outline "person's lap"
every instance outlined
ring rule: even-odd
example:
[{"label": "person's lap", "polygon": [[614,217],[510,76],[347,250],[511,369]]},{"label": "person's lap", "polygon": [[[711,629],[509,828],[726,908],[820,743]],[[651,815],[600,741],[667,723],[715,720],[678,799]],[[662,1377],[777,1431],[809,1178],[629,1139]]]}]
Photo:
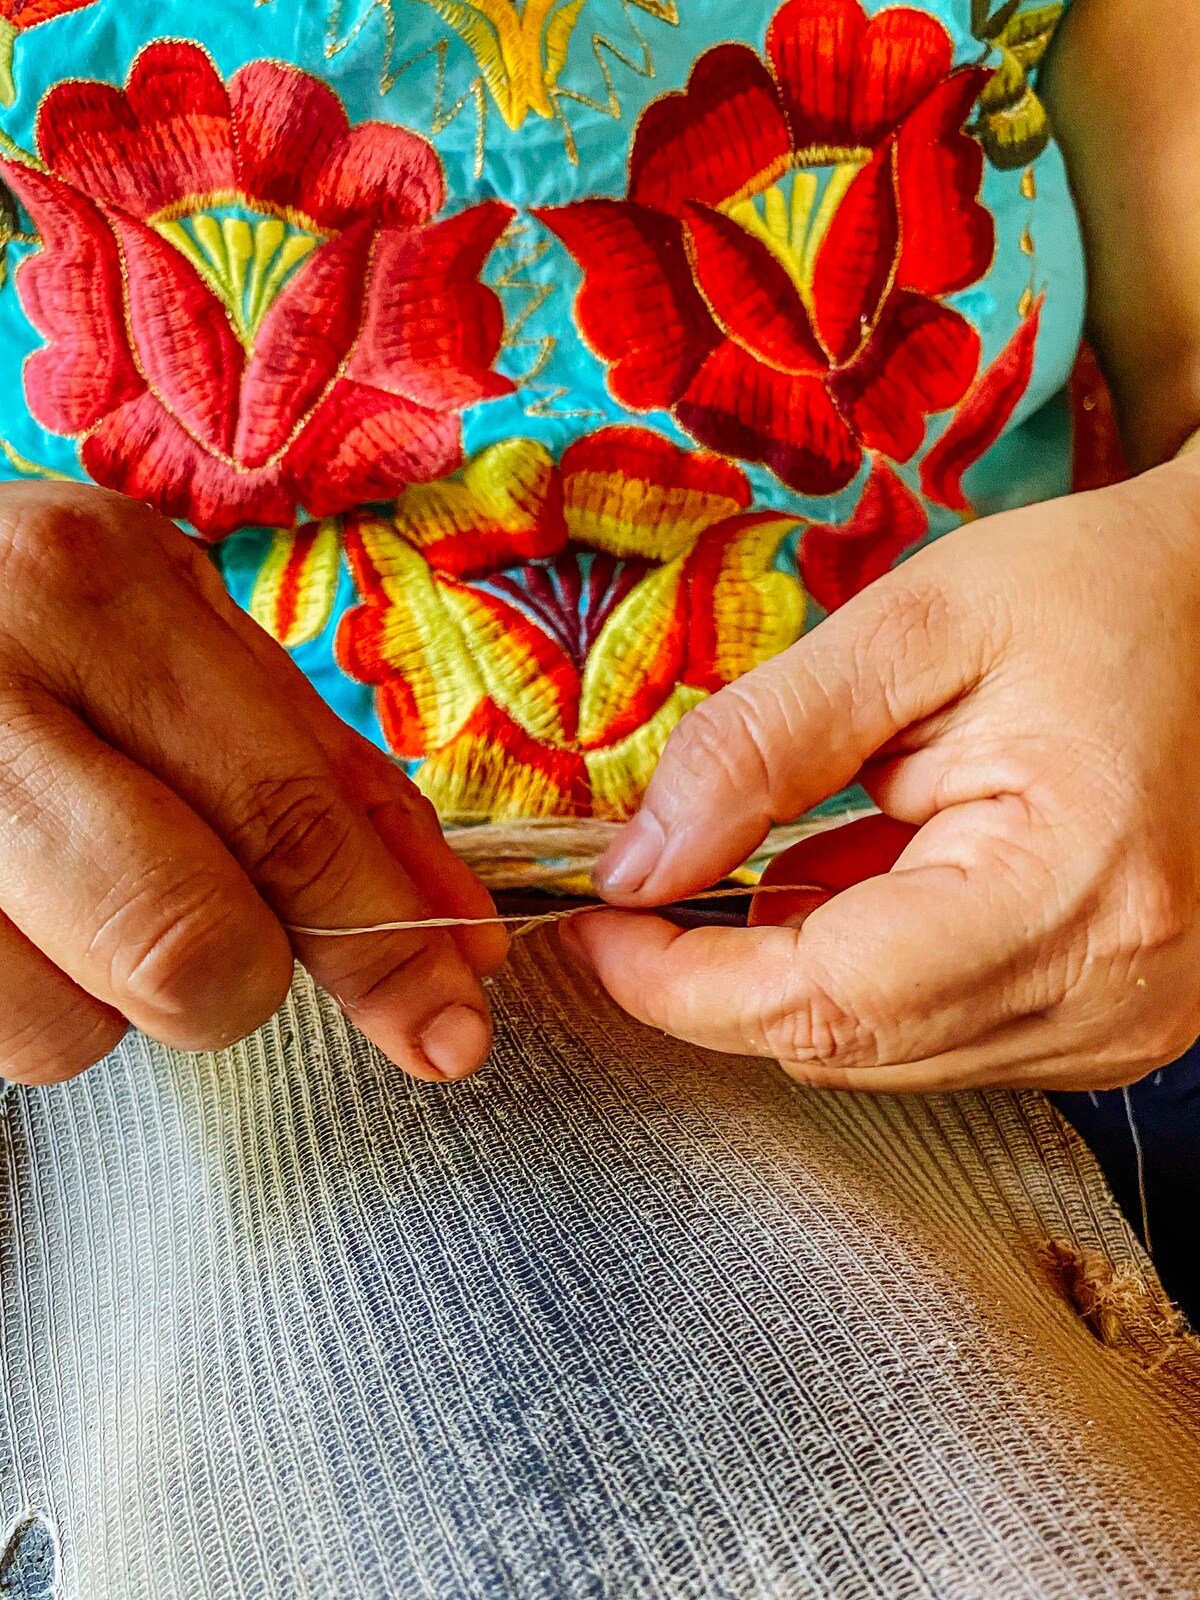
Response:
[{"label": "person's lap", "polygon": [[[181,1057],[134,1038],[98,1070],[58,1090],[13,1092],[5,1109],[0,1241],[4,1409],[0,1409],[0,1515],[26,1530],[9,1566],[44,1573],[47,1527],[59,1543],[58,1600],[243,1600],[243,1596],[522,1597],[1034,1596],[1166,1596],[1195,1574],[1192,1533],[1200,1502],[1200,1350],[1172,1330],[1163,1300],[1085,1151],[1034,1095],[883,1101],[800,1092],[769,1064],[706,1055],[634,1027],[545,945],[519,953],[494,990],[500,1026],[496,1063],[480,1080],[446,1091],[404,1081],[302,980],[281,1015],[247,1045],[212,1057]],[[1045,1260],[1050,1243],[1124,1283],[1108,1319],[1082,1318]]]},{"label": "person's lap", "polygon": [[1053,1096],[1056,1104],[1088,1142],[1100,1162],[1116,1198],[1150,1252],[1166,1289],[1187,1313],[1194,1325],[1200,1328],[1200,1042],[1180,1060],[1125,1090]]}]

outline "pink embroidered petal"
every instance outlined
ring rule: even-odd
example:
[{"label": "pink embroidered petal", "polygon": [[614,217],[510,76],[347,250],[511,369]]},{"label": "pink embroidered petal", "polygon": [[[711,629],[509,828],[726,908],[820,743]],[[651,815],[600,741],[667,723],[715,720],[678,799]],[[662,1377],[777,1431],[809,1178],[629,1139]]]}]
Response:
[{"label": "pink embroidered petal", "polygon": [[362,312],[363,284],[372,242],[369,224],[361,224],[321,247],[306,261],[269,310],[260,327],[241,387],[240,415],[234,448],[235,457],[246,467],[259,468],[280,451],[334,379],[357,330]]},{"label": "pink embroidered petal", "polygon": [[639,121],[630,158],[629,200],[681,218],[689,201],[715,205],[746,192],[766,174],[779,175],[789,162],[791,144],[776,88],[759,56],[747,46],[732,44],[717,46],[700,57],[685,92],[666,95],[649,106]]},{"label": "pink embroidered petal", "polygon": [[818,332],[832,362],[839,365],[851,360],[869,334],[892,273],[901,231],[894,192],[891,141],[887,141],[855,177],[838,208],[816,256],[813,279],[813,303]]},{"label": "pink embroidered petal", "polygon": [[584,270],[586,280],[577,300],[578,325],[589,346],[613,365],[608,375],[609,387],[616,400],[637,411],[670,405],[683,393],[721,336],[693,282],[679,221],[639,206],[601,198],[535,213],[562,241]]},{"label": "pink embroidered petal", "polygon": [[349,133],[349,122],[340,101],[329,85],[301,70],[281,62],[260,60],[240,68],[228,82],[237,159],[237,185],[247,196],[310,216],[306,208],[316,181]]},{"label": "pink embroidered petal", "polygon": [[861,449],[830,400],[821,379],[814,376],[789,376],[756,361],[731,341],[725,341],[705,364],[674,411],[681,426],[698,441],[728,456],[765,463],[785,484],[804,494],[827,494],[843,488],[853,479],[861,461]]},{"label": "pink embroidered petal", "polygon": [[379,122],[356,124],[328,153],[321,167],[312,172],[302,207],[326,228],[343,228],[358,218],[371,217],[381,226],[403,226],[424,223],[445,204],[445,185],[440,160],[431,143],[404,128]]},{"label": "pink embroidered petal", "polygon": [[790,276],[766,245],[722,212],[692,204],[687,209],[687,230],[695,279],[709,307],[724,331],[768,364],[788,373],[820,371],[828,364],[813,335],[802,299]]},{"label": "pink embroidered petal", "polygon": [[154,393],[201,445],[227,456],[232,450],[245,352],[235,335],[224,308],[183,255],[149,227],[115,211],[108,218],[121,247],[125,270],[128,324],[141,370]]},{"label": "pink embroidered petal", "polygon": [[796,148],[803,150],[814,146],[874,147],[945,77],[953,62],[953,43],[943,24],[926,12],[903,6],[887,7],[868,21],[859,0],[789,0],[776,15],[767,33],[767,54],[774,67]]},{"label": "pink embroidered petal", "polygon": [[284,487],[278,468],[257,472],[243,472],[200,447],[148,392],[108,415],[81,445],[82,466],[97,483],[153,505],[167,515],[191,522],[204,537],[215,540],[244,525],[287,526],[294,520],[294,500]]},{"label": "pink embroidered petal", "polygon": [[839,408],[864,445],[904,462],[916,452],[924,437],[927,416],[955,405],[967,391],[978,368],[981,347],[978,333],[960,314],[932,300],[902,292],[890,297],[871,342],[853,365],[831,374],[828,383]]},{"label": "pink embroidered petal", "polygon": [[902,555],[926,536],[929,521],[922,503],[884,461],[876,461],[850,521],[841,525],[813,524],[804,531],[799,553],[800,574],[808,593],[828,612],[832,612],[893,567]]},{"label": "pink embroidered petal", "polygon": [[432,481],[456,470],[461,463],[461,431],[458,415],[433,412],[410,401],[344,379],[337,382],[286,453],[283,465],[295,483],[298,497],[313,516],[332,515],[367,501],[392,498],[411,483]]},{"label": "pink embroidered petal", "polygon": [[950,76],[904,122],[896,141],[896,182],[903,227],[896,286],[931,295],[944,295],[973,283],[989,269],[995,250],[995,225],[992,215],[979,201],[984,159],[981,144],[960,130],[988,77],[986,69],[969,69]]},{"label": "pink embroidered petal", "polygon": [[489,201],[422,229],[387,229],[376,242],[362,330],[346,373],[353,380],[409,399],[434,410],[456,410],[511,392],[514,385],[492,368],[503,336],[503,311],[497,294],[477,280],[484,262],[512,215],[510,207]]},{"label": "pink embroidered petal", "polygon": [[17,275],[17,290],[28,318],[49,343],[29,356],[25,370],[25,387],[31,414],[45,428],[67,436],[86,430],[108,412],[140,394],[145,386],[128,348],[125,330],[119,255],[113,236],[94,206],[72,190],[22,164],[0,161],[0,174],[29,211],[41,237],[42,249],[22,264]]},{"label": "pink embroidered petal", "polygon": [[89,80],[66,80],[50,90],[37,113],[36,136],[43,159],[55,174],[96,200],[116,205],[142,220],[188,196],[230,189],[235,184],[229,95],[206,52],[198,45],[173,38],[148,44],[135,59],[125,91]]}]

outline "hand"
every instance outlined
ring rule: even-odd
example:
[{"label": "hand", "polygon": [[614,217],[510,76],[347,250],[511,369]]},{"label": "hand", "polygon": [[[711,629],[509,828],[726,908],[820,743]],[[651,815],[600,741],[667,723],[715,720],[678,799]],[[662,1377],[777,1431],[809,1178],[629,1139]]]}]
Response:
[{"label": "hand", "polygon": [[[885,814],[919,828],[891,872],[856,884],[813,910],[801,926],[680,931],[656,918],[608,911],[574,920],[567,935],[623,1007],[652,1026],[717,1050],[775,1056],[804,1084],[880,1091],[938,1090],[973,1084],[1033,1084],[1061,1089],[1120,1085],[1176,1058],[1200,1035],[1200,466],[1188,457],[1119,487],[981,521],[938,542],[862,593],[787,652],[701,705],[675,731],[640,812],[600,864],[597,876],[612,903],[646,909],[708,886],[754,851],[773,822],[790,820],[858,776]],[[812,846],[794,882],[812,881]]]},{"label": "hand", "polygon": [[124,497],[80,485],[0,484],[0,1076],[35,1084],[69,1078],[110,1051],[130,1023],[182,1050],[221,1048],[248,1033],[274,1013],[287,993],[296,954],[366,1034],[396,1063],[419,1078],[463,1077],[482,1063],[489,1045],[489,1013],[477,976],[500,963],[507,943],[498,929],[472,929],[456,942],[444,932],[290,940],[284,925],[357,926],[437,915],[481,917],[493,912],[488,894],[444,843],[431,807],[385,756],[344,726],[321,702],[281,649],[232,604],[206,557],[171,523]]}]

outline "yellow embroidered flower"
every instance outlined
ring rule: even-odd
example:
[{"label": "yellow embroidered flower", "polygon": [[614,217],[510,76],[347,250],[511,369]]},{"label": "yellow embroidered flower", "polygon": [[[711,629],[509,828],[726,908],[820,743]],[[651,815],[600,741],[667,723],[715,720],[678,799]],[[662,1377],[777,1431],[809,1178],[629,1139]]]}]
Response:
[{"label": "yellow embroidered flower", "polygon": [[804,593],[795,578],[774,568],[776,554],[795,519],[748,511],[752,492],[743,473],[719,457],[687,451],[642,428],[608,427],[571,445],[557,467],[543,445],[523,438],[498,444],[475,458],[459,476],[405,491],[391,519],[363,511],[346,520],[346,549],[362,603],[344,616],[338,635],[338,659],[350,675],[374,686],[383,733],[398,756],[422,763],[416,779],[446,818],[566,815],[628,816],[636,807],[670,732],[687,709],[798,638],[804,622]]},{"label": "yellow embroidered flower", "polygon": [[459,35],[473,52],[482,78],[509,129],[520,129],[530,111],[548,119],[554,116],[550,95],[564,66],[571,35],[588,0],[523,0],[468,0],[425,0]]}]

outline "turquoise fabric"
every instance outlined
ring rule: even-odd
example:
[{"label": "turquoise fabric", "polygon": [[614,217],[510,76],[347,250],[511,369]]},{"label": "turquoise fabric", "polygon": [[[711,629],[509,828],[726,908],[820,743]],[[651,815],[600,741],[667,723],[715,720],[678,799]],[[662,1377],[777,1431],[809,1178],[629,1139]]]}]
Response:
[{"label": "turquoise fabric", "polygon": [[[634,142],[652,128],[653,106],[684,87],[701,57],[731,40],[766,60],[768,31],[789,8],[768,0],[679,0],[677,15],[667,0],[578,0],[546,6],[542,37],[530,57],[541,69],[545,107],[504,105],[517,74],[495,69],[497,22],[534,27],[537,0],[266,0],[210,0],[203,8],[173,0],[93,0],[72,10],[51,0],[0,0],[12,62],[13,103],[0,107],[0,137],[18,190],[22,160],[46,147],[45,128],[35,128],[39,107],[66,78],[123,85],[140,50],[157,38],[194,40],[207,51],[224,83],[248,63],[271,59],[293,64],[334,88],[352,125],[381,120],[410,129],[433,147],[445,173],[446,197],[439,219],[497,200],[514,209],[515,221],[484,254],[479,276],[502,304],[507,329],[491,366],[511,382],[509,392],[466,404],[461,411],[461,457],[516,437],[542,442],[556,462],[571,443],[612,423],[637,425],[691,452],[706,444],[705,429],[676,405],[635,409],[618,398],[614,359],[580,328],[581,259],[542,210],[597,197],[626,200]],[[1069,488],[1070,428],[1061,395],[1079,344],[1085,288],[1081,244],[1060,155],[1052,143],[1016,164],[984,160],[981,199],[995,226],[994,256],[971,283],[936,297],[968,320],[981,339],[978,373],[986,372],[1013,340],[1034,296],[1044,296],[1030,379],[1013,401],[1001,435],[965,473],[965,498],[974,514],[1047,497]],[[11,207],[6,280],[0,292],[0,476],[89,476],[80,456],[86,430],[42,426],[26,403],[27,360],[48,342],[28,302],[28,264],[40,253],[28,203]],[[886,455],[868,441],[862,465],[833,492],[806,492],[747,451],[725,451],[750,482],[753,509],[839,527],[860,510],[872,463]],[[295,658],[332,705],[365,734],[383,744],[376,687],[345,672],[333,653],[341,616],[358,598],[350,570],[342,560],[335,605],[317,635],[294,648]],[[970,0],[936,0],[919,10],[951,39],[954,71],[980,63],[1012,73],[1032,58],[1037,27],[1047,36],[1055,7],[1024,7],[1028,27],[989,44]],[[924,508],[931,538],[960,523],[964,508],[936,504],[923,490],[921,463],[962,407],[930,407],[917,451],[886,463]],[[251,521],[219,538],[213,551],[235,596],[246,604],[272,547],[272,531]],[[799,522],[774,559],[779,569],[793,569],[805,524]],[[844,72],[867,74],[861,51],[845,58]],[[817,205],[832,180],[827,166],[816,176]],[[829,0],[827,21],[857,8]],[[295,161],[304,156],[304,130],[295,129]],[[820,603],[808,605],[807,626],[823,615]],[[293,509],[299,526],[311,517],[303,502]],[[884,9],[872,0],[861,10],[873,18]],[[696,232],[706,221],[697,212],[686,225]],[[369,493],[363,500],[390,503],[390,494]]]}]

